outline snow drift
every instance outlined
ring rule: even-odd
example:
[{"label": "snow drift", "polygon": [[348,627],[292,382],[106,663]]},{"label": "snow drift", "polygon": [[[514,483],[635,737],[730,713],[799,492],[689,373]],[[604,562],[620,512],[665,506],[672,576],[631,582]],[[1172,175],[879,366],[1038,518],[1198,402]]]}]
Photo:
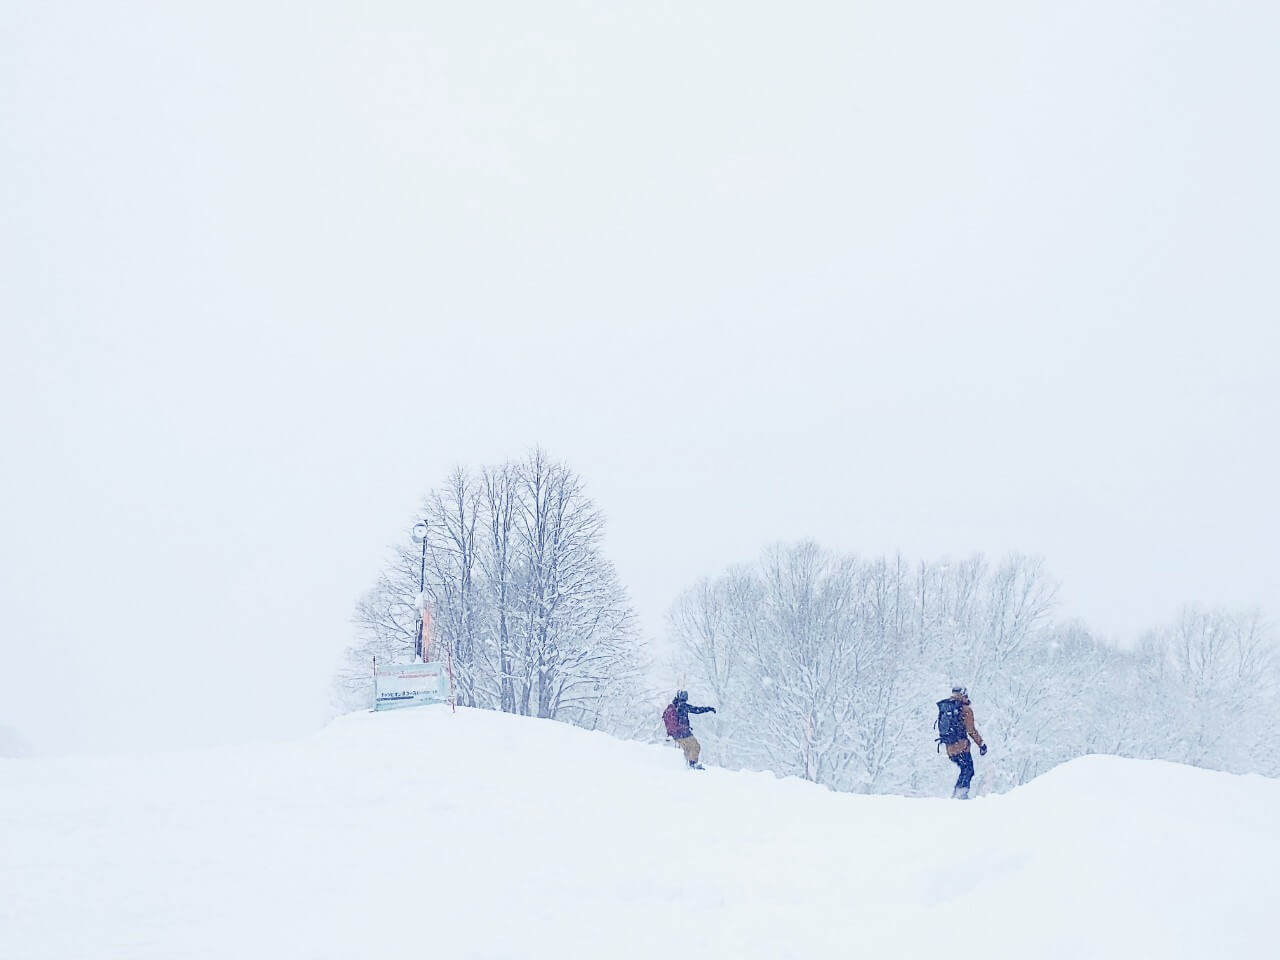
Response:
[{"label": "snow drift", "polygon": [[0,956],[7,958],[343,958],[400,955],[481,958],[654,958],[677,948],[703,958],[924,957],[952,948],[981,958],[1273,957],[1274,866],[1280,859],[1280,782],[1154,762],[1092,757],[1069,763],[1010,795],[960,802],[843,795],[763,773],[688,772],[674,749],[622,742],[555,723],[482,712],[430,707],[389,714],[347,716],[307,741],[156,756],[0,761]]}]

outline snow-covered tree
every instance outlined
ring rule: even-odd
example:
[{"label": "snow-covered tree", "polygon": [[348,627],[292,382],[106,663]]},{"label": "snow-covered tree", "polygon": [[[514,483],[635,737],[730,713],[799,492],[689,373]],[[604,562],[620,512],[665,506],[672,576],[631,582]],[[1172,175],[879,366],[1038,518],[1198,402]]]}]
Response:
[{"label": "snow-covered tree", "polygon": [[1270,745],[1270,717],[1280,693],[1280,673],[1275,632],[1258,613],[1186,610],[1173,625],[1150,633],[1136,652],[1122,650],[1097,639],[1083,623],[1055,621],[1056,587],[1039,559],[1015,554],[992,566],[983,558],[911,564],[900,556],[865,560],[806,544],[768,549],[757,563],[700,583],[679,597],[668,624],[689,686],[706,692],[722,709],[706,730],[709,749],[724,763],[805,777],[838,789],[918,795],[942,792],[955,770],[939,758],[933,739],[934,702],[948,695],[952,682],[969,686],[980,729],[995,749],[978,767],[978,791],[1010,789],[1067,760],[1092,752],[1176,760],[1229,770],[1280,773]]},{"label": "snow-covered tree", "polygon": [[[632,729],[643,660],[633,611],[611,564],[600,552],[605,520],[574,471],[537,449],[523,459],[475,471],[459,469],[425,498],[420,519],[426,523],[425,593],[431,617],[433,658],[452,654],[460,704],[569,721],[586,727]],[[370,699],[364,682],[372,656],[393,660],[413,656],[422,548],[406,539],[355,612],[361,639],[350,649],[348,666],[339,682],[351,707]]]}]

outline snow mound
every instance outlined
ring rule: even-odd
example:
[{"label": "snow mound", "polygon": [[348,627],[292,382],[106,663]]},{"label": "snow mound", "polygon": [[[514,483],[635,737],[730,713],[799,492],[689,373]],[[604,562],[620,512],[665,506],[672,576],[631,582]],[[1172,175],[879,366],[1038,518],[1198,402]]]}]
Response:
[{"label": "snow mound", "polygon": [[1274,951],[1272,866],[1280,856],[1280,782],[1214,773],[1162,763],[1091,757],[1075,761],[1006,796],[962,802],[840,795],[805,782],[761,774],[686,770],[674,749],[624,742],[554,723],[476,711],[423,708],[392,713],[351,715],[306,741],[147,757],[0,761],[0,958],[346,958],[396,954],[484,958],[651,958],[675,949],[714,958],[842,957],[916,958],[955,948],[979,958],[1270,957]]}]

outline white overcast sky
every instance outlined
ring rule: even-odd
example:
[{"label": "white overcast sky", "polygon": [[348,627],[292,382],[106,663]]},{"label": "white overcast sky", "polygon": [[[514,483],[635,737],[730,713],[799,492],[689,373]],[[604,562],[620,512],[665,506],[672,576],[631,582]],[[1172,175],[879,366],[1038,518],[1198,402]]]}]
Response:
[{"label": "white overcast sky", "polygon": [[923,557],[1017,550],[1041,554],[1061,585],[1061,609],[1122,642],[1174,616],[1183,602],[1262,607],[1278,615],[1280,265],[1280,5],[1264,2],[903,2],[777,3],[81,2],[6,0],[0,32],[0,719],[42,751],[122,749],[295,733],[319,725],[353,605],[428,490],[455,464],[493,463],[539,444],[578,470],[609,519],[608,548],[652,636],[681,588],[778,540],[811,537],[836,549]]}]

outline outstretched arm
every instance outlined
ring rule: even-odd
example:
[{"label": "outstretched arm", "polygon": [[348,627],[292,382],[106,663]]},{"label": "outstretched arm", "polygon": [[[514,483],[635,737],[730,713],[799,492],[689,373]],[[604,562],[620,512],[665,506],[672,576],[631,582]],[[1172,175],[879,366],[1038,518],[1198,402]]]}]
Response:
[{"label": "outstretched arm", "polygon": [[688,712],[692,714],[700,714],[710,712],[715,713],[717,708],[709,706],[697,707],[699,706],[688,705]]}]

